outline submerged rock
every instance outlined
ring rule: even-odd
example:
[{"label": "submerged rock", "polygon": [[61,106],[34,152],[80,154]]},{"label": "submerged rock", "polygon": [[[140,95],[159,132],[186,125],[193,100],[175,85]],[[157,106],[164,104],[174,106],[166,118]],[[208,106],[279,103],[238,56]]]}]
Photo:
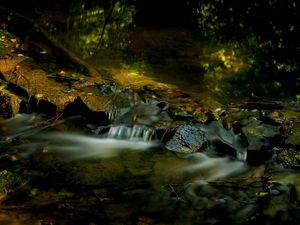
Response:
[{"label": "submerged rock", "polygon": [[204,132],[190,125],[181,125],[183,126],[179,126],[175,134],[171,140],[166,143],[166,148],[172,151],[183,153],[191,153],[199,151],[203,149],[207,146],[207,140],[205,136]]}]

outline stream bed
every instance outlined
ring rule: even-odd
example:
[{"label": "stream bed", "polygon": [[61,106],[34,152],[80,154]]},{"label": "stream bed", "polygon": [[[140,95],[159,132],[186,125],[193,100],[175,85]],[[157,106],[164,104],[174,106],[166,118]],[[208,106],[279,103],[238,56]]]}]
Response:
[{"label": "stream bed", "polygon": [[[153,138],[146,141],[137,137],[132,139],[107,132],[98,133],[85,124],[79,116],[52,122],[49,118],[34,114],[20,114],[10,119],[2,120],[0,124],[1,131],[1,166],[2,186],[0,220],[3,224],[147,224],[280,224],[288,223],[296,225],[299,218],[299,203],[297,196],[299,185],[299,174],[297,170],[285,169],[271,160],[265,163],[255,166],[229,155],[213,155],[207,151],[186,153],[168,150],[162,140]],[[109,129],[115,128],[113,124]]]},{"label": "stream bed", "polygon": [[[272,83],[257,83],[253,74],[254,65],[248,49],[233,42],[224,43],[202,40],[191,30],[179,28],[136,27],[132,30],[126,30],[126,50],[111,51],[103,45],[96,54],[89,55],[95,43],[79,45],[76,39],[84,37],[83,33],[73,32],[82,29],[81,25],[66,32],[48,34],[46,30],[32,29],[33,38],[27,36],[29,28],[35,27],[34,17],[26,18],[27,11],[24,16],[7,23],[21,38],[4,33],[0,40],[6,43],[0,61],[0,224],[17,225],[42,225],[71,224],[94,225],[98,224],[119,225],[144,225],[253,224],[299,224],[300,166],[300,102],[281,102],[278,96],[290,97]],[[270,98],[277,101],[265,101],[256,95]],[[87,73],[91,68],[97,72],[96,76]],[[76,66],[80,54],[84,59]],[[94,25],[87,30],[95,31]],[[82,66],[86,68],[73,69]]]}]

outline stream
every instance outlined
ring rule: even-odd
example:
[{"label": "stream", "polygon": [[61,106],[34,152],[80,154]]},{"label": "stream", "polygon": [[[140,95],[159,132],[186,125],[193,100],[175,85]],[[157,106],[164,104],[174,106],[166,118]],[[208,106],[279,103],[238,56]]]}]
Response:
[{"label": "stream", "polygon": [[[13,118],[0,121],[1,135],[1,166],[2,176],[12,177],[16,180],[1,197],[0,221],[5,224],[169,224],[253,224],[269,222],[273,224],[278,218],[282,221],[292,221],[296,218],[297,204],[289,202],[295,201],[296,192],[289,183],[298,180],[299,175],[290,172],[281,182],[270,181],[266,174],[264,165],[253,167],[246,162],[227,155],[221,156],[209,154],[205,151],[186,154],[168,150],[163,142],[154,135],[155,130],[140,124],[120,124],[124,117],[133,116],[128,112],[117,116],[109,126],[97,128],[84,124],[84,120],[80,116],[53,121],[41,115],[31,114],[18,114]],[[157,118],[148,118],[148,122]]]},{"label": "stream", "polygon": [[[102,34],[100,39],[91,41],[93,37],[99,37],[100,20],[85,21],[80,14],[73,18],[73,28],[48,34],[48,22],[45,30],[37,29],[35,20],[26,12],[14,14],[19,19],[6,21],[20,37],[2,35],[1,40],[12,44],[0,61],[0,104],[0,224],[17,225],[56,225],[61,224],[104,225],[144,225],[281,224],[298,225],[300,220],[299,208],[300,180],[299,170],[300,166],[299,138],[300,132],[300,102],[278,102],[290,97],[288,91],[279,89],[278,83],[260,82],[258,74],[254,75],[253,51],[235,42],[223,42],[202,39],[192,29],[172,27],[133,26],[128,29],[121,26]],[[41,17],[56,18],[58,12],[45,12]],[[90,15],[102,15],[105,11],[98,9]],[[100,73],[96,76],[88,75],[91,68]],[[104,45],[95,51],[95,45]],[[78,64],[77,55],[82,57]],[[262,98],[271,99],[270,103]]]}]

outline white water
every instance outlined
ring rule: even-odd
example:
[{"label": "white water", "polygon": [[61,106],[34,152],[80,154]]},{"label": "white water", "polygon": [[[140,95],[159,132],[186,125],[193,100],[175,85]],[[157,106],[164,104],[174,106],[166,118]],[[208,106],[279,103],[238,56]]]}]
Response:
[{"label": "white water", "polygon": [[[53,132],[51,133],[46,133],[41,137],[43,141],[45,141],[48,152],[53,152],[64,157],[64,159],[69,160],[94,159],[118,157],[119,155],[129,151],[140,152],[146,151],[155,147],[159,148],[158,142],[150,142],[131,140],[127,140],[111,138],[105,138],[93,137],[80,134],[61,132]],[[194,153],[188,157],[179,159],[173,162],[168,161],[175,156],[166,155],[153,163],[161,165],[160,170],[155,172],[158,174],[163,174],[169,176],[188,177],[193,176],[192,184],[194,185],[207,183],[211,181],[221,180],[245,175],[249,169],[246,163],[241,161],[224,157],[212,157],[208,156],[204,153]],[[152,156],[150,153],[148,160],[151,161],[153,160]],[[167,153],[166,149],[162,150]]]},{"label": "white water", "polygon": [[132,127],[128,127],[124,125],[120,125],[116,126],[112,126],[109,131],[107,136],[108,138],[125,139],[131,141],[136,141],[138,140],[146,142],[149,142],[154,139],[153,138],[155,134],[155,132],[153,129],[144,127],[144,126],[139,125],[135,125]]},{"label": "white water", "polygon": [[[64,132],[48,132],[42,131],[45,126],[47,127],[41,118],[34,115],[19,115],[14,118],[9,120],[5,120],[0,123],[0,128],[7,127],[7,130],[2,138],[6,138],[8,136],[13,137],[26,134],[25,136],[33,136],[33,142],[19,147],[26,149],[27,154],[32,154],[39,149],[47,149],[47,151],[56,153],[63,156],[66,160],[77,160],[91,158],[104,158],[115,157],[125,151],[130,151],[141,152],[146,151],[154,147],[158,147],[158,142],[152,141],[155,134],[154,130],[145,128],[144,126],[134,125],[133,127],[129,127],[122,125],[112,126],[105,138],[103,137]],[[242,175],[247,172],[248,168],[245,162],[234,160],[224,157],[210,157],[203,153],[193,153],[190,157],[177,161],[176,170],[169,170],[175,166],[168,163],[168,158],[161,158],[162,161],[166,160],[166,162],[160,162],[163,166],[163,170],[168,172],[171,176],[175,174],[182,176],[192,175],[196,181],[202,183],[221,179],[225,179]],[[41,123],[42,126],[36,126]],[[149,154],[149,160],[152,160]],[[37,127],[40,129],[36,130]]]},{"label": "white water", "polygon": [[47,150],[63,154],[66,159],[74,159],[97,158],[103,158],[114,157],[118,155],[121,151],[144,151],[148,149],[157,145],[157,143],[155,142],[134,141],[130,140],[124,140],[112,138],[107,138],[93,137],[84,135],[69,133],[54,132],[43,135],[41,138],[45,141],[50,142],[47,145]]},{"label": "white water", "polygon": [[179,168],[176,172],[180,174],[191,175],[196,178],[197,182],[206,182],[223,179],[226,179],[230,177],[235,177],[243,174],[248,171],[248,167],[246,163],[241,161],[231,159],[227,157],[210,157],[203,153],[193,153],[191,157],[189,158],[190,162],[185,166]]}]

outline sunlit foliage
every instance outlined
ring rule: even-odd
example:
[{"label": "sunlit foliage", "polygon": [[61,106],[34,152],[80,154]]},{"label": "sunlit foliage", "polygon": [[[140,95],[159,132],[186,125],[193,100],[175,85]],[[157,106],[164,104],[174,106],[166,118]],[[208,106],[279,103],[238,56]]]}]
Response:
[{"label": "sunlit foliage", "polygon": [[[203,0],[201,1],[195,0],[191,2],[197,25],[200,29],[203,36],[212,39],[217,39],[224,42],[232,41],[238,43],[241,48],[249,49],[249,57],[253,59],[252,70],[248,75],[252,75],[252,82],[260,83],[264,86],[263,82],[268,83],[272,83],[270,89],[286,88],[295,94],[299,94],[299,79],[300,75],[299,60],[299,29],[300,19],[298,2],[294,0],[269,0],[265,1],[253,0],[234,1],[228,0]],[[224,50],[220,49],[216,54],[218,55],[225,66],[230,67],[230,59],[223,54]]]},{"label": "sunlit foliage", "polygon": [[69,49],[71,49],[75,52],[80,53],[83,58],[89,57],[105,49],[124,50],[130,42],[128,39],[128,31],[133,25],[133,17],[136,12],[134,5],[127,3],[127,0],[97,0],[93,1],[85,0],[75,1],[70,5],[68,7],[67,11],[62,14],[58,11],[59,15],[53,15],[53,17],[49,17],[49,13],[38,22],[44,27],[54,36],[61,37],[62,41],[67,44]]},{"label": "sunlit foliage", "polygon": [[11,49],[11,48],[15,47],[19,47],[16,45],[18,45],[16,37],[12,34],[5,30],[1,28],[0,29],[0,57],[4,56],[5,54],[10,53]]},{"label": "sunlit foliage", "polygon": [[131,5],[126,4],[124,1],[111,1],[108,7],[101,6],[101,0],[90,6],[83,4],[77,5],[72,9],[73,19],[69,25],[69,32],[77,42],[78,46],[85,57],[92,55],[97,51],[105,48],[124,49],[129,43],[125,30],[133,23],[133,16],[135,13],[135,8]]}]

